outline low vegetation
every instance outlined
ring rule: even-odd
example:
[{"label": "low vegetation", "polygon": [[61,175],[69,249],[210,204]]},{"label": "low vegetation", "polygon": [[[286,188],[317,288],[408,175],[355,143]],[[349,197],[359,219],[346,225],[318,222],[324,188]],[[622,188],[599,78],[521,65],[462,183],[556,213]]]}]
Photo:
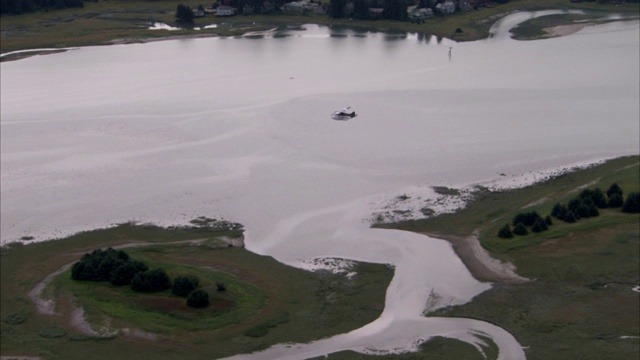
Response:
[{"label": "low vegetation", "polygon": [[[640,299],[638,292],[640,264],[640,219],[635,206],[640,183],[639,156],[618,158],[583,170],[563,173],[543,183],[520,189],[500,192],[484,191],[476,194],[476,199],[466,208],[455,214],[444,214],[434,218],[383,226],[433,234],[465,236],[479,228],[481,244],[495,256],[515,264],[518,274],[533,280],[518,285],[495,284],[491,290],[481,294],[468,304],[440,310],[432,315],[443,316],[468,317],[488,321],[504,328],[515,336],[526,349],[527,359],[630,359],[640,357]],[[505,223],[513,224],[514,219],[521,224],[547,218],[537,214],[551,214],[558,204],[567,204],[588,198],[603,208],[596,207],[600,216],[582,218],[577,222],[554,221],[547,231],[527,231],[527,234],[510,238],[498,236]],[[635,212],[622,212],[622,203],[613,208],[600,202],[603,194],[610,199],[621,192],[627,194],[625,202]],[[597,189],[609,189],[606,193]]]},{"label": "low vegetation", "polygon": [[553,223],[552,217],[567,223],[574,223],[579,220],[598,216],[601,214],[599,209],[614,208],[621,208],[622,212],[631,214],[640,213],[640,193],[636,192],[630,193],[624,201],[623,191],[618,184],[614,183],[609,188],[605,194],[600,188],[590,189],[585,189],[576,197],[569,199],[567,204],[556,203],[553,207],[550,214],[543,219],[536,211],[518,213],[514,218],[512,222],[513,230],[511,229],[510,224],[506,224],[498,230],[497,237],[504,239],[513,238],[515,234],[523,236],[528,234],[530,230],[535,233],[539,233],[548,230]]},{"label": "low vegetation", "polygon": [[[241,236],[242,232],[232,222],[225,228],[201,219],[198,226],[163,228],[150,225],[125,224],[112,228],[86,232],[63,239],[38,243],[13,243],[2,248],[0,293],[2,314],[0,348],[2,355],[37,356],[64,359],[128,357],[133,352],[140,359],[216,358],[263,349],[273,344],[287,342],[305,342],[352,330],[376,319],[382,311],[387,287],[394,271],[388,265],[359,263],[349,270],[358,274],[349,278],[324,271],[310,272],[286,266],[269,257],[256,255],[240,247],[230,247],[225,239]],[[172,281],[172,288],[157,292],[136,292],[129,286],[110,283],[111,276],[101,275],[101,281],[72,279],[72,263],[94,262],[110,264],[111,260],[143,263],[150,269],[162,269]],[[67,265],[43,290],[41,297],[44,302],[53,301],[58,317],[37,312],[32,291],[44,278]]]}]

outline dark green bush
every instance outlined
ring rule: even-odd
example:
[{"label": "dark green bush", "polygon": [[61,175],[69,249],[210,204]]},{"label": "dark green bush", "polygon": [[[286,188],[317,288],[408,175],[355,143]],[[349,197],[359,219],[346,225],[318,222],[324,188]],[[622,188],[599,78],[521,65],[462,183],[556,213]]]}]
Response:
[{"label": "dark green bush", "polygon": [[509,238],[513,238],[514,236],[514,235],[510,228],[509,224],[505,224],[498,232],[498,237],[506,239]]},{"label": "dark green bush", "polygon": [[148,270],[144,272],[140,272],[135,275],[131,282],[131,289],[137,292],[147,292],[149,293],[163,291],[171,288],[172,286],[171,281],[164,269],[154,269],[152,270]]},{"label": "dark green bush", "polygon": [[526,227],[523,223],[520,223],[516,224],[513,230],[513,233],[516,235],[521,235],[521,236],[529,234],[528,233],[528,231]]},{"label": "dark green bush", "polygon": [[631,192],[627,197],[627,198],[622,206],[622,211],[626,213],[640,213],[640,193],[636,192]]},{"label": "dark green bush", "polygon": [[191,292],[197,288],[199,284],[199,280],[195,277],[191,276],[179,276],[174,279],[172,289],[172,293],[178,296],[184,297],[188,296]]},{"label": "dark green bush", "polygon": [[194,289],[188,296],[187,301],[187,305],[190,307],[199,308],[203,308],[209,306],[210,302],[209,294],[205,291],[201,289]]}]

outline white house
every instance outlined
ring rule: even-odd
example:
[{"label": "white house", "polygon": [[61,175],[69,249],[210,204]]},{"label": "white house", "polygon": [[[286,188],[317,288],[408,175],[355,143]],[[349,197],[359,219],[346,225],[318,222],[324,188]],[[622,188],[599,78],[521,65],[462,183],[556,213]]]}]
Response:
[{"label": "white house", "polygon": [[283,10],[286,11],[297,12],[301,12],[310,8],[309,4],[309,0],[302,0],[298,1],[295,1],[283,4]]},{"label": "white house", "polygon": [[417,9],[419,8],[415,7],[411,9],[407,11],[407,13],[410,20],[422,20],[433,17],[434,15],[432,9],[428,8],[423,8]]},{"label": "white house", "polygon": [[436,5],[436,10],[446,15],[447,14],[451,14],[455,12],[456,7],[454,2],[450,0],[448,0],[443,3],[440,3]]},{"label": "white house", "polygon": [[234,8],[233,8],[229,6],[221,5],[216,8],[216,16],[231,16],[235,14]]}]

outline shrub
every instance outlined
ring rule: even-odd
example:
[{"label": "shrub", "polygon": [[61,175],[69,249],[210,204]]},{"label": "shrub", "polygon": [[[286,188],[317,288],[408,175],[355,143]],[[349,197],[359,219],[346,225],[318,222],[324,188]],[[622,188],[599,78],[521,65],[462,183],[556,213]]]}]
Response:
[{"label": "shrub", "polygon": [[192,9],[188,6],[183,4],[179,4],[176,9],[176,21],[180,23],[185,23],[192,24],[194,21],[195,15]]},{"label": "shrub", "polygon": [[518,223],[521,223],[526,226],[532,226],[537,220],[541,219],[540,215],[535,211],[531,211],[531,212],[520,213],[515,216],[512,223],[515,227]]},{"label": "shrub", "polygon": [[542,219],[538,219],[532,226],[532,232],[537,233],[548,230],[548,228],[546,222]]},{"label": "shrub", "polygon": [[498,232],[498,237],[506,239],[507,238],[513,238],[514,235],[510,228],[509,224],[505,224]]},{"label": "shrub", "polygon": [[184,297],[188,296],[191,292],[197,288],[199,284],[199,280],[195,277],[191,276],[179,276],[174,279],[172,290],[172,293],[178,296]]},{"label": "shrub", "polygon": [[188,295],[187,304],[190,307],[199,308],[203,308],[209,306],[210,302],[209,294],[205,291],[201,289],[195,289]]},{"label": "shrub", "polygon": [[607,208],[608,206],[607,199],[604,192],[600,189],[599,188],[595,188],[591,194],[591,198],[596,206],[601,209]]},{"label": "shrub", "polygon": [[127,253],[121,250],[116,251],[112,248],[105,249],[107,250],[97,249],[90,253],[84,254],[81,259],[72,266],[71,275],[73,280],[94,281],[107,281],[111,280],[113,271],[123,265],[132,261]]},{"label": "shrub", "polygon": [[137,273],[134,277],[131,282],[131,290],[138,292],[157,292],[165,290],[171,288],[172,286],[171,282],[167,274],[164,269],[154,269],[141,272]]},{"label": "shrub", "polygon": [[137,273],[143,272],[148,270],[148,267],[143,263],[139,261],[129,261],[115,268],[111,273],[110,283],[116,286],[129,285]]},{"label": "shrub", "polygon": [[550,215],[547,215],[545,218],[545,222],[547,226],[551,226],[553,224],[552,219]]},{"label": "shrub", "polygon": [[566,216],[568,212],[568,208],[564,205],[559,204],[561,203],[556,203],[553,208],[551,214],[553,216],[560,220],[563,220],[565,216]]},{"label": "shrub", "polygon": [[622,206],[622,211],[626,213],[640,213],[640,193],[636,192],[632,192],[628,195],[626,200]]},{"label": "shrub", "polygon": [[217,288],[218,293],[219,292],[223,292],[226,291],[226,285],[225,287],[224,283],[218,283],[216,284]]},{"label": "shrub", "polygon": [[608,206],[608,207],[613,208],[617,208],[622,206],[623,204],[623,199],[622,195],[615,193],[609,197]]},{"label": "shrub", "polygon": [[617,194],[623,197],[623,191],[617,183],[615,183],[611,185],[607,191],[607,195],[610,199],[614,194]]},{"label": "shrub", "polygon": [[576,216],[576,214],[570,211],[568,211],[563,220],[568,223],[575,223],[578,219]]},{"label": "shrub", "polygon": [[528,233],[528,231],[526,227],[523,223],[520,223],[516,224],[513,230],[513,233],[516,235],[527,235]]}]

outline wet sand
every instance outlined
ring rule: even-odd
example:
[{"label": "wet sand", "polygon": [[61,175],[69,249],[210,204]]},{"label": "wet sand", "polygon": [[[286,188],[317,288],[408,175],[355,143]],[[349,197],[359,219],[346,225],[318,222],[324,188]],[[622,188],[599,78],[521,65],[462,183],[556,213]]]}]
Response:
[{"label": "wet sand", "polygon": [[492,257],[487,250],[482,247],[478,238],[477,230],[471,235],[464,237],[430,233],[424,233],[428,236],[445,240],[451,243],[455,252],[467,268],[474,278],[480,281],[513,284],[523,283],[531,280],[517,274],[514,264],[503,262]]}]

